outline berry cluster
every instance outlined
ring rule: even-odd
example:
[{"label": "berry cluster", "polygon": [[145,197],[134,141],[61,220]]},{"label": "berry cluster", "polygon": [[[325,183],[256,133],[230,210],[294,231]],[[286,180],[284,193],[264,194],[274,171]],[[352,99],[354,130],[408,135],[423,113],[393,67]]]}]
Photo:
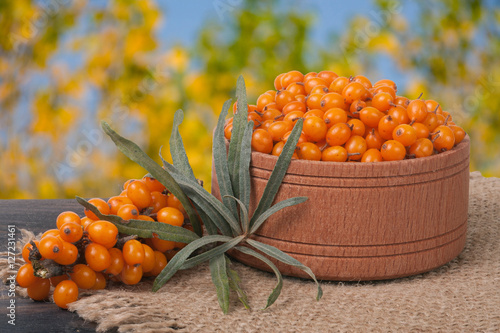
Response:
[{"label": "berry cluster", "polygon": [[[136,284],[145,276],[157,276],[163,269],[167,263],[186,244],[159,239],[155,233],[152,238],[144,239],[119,234],[117,227],[111,222],[101,220],[91,211],[85,209],[85,216],[81,217],[70,211],[63,212],[57,217],[56,224],[57,228],[48,230],[40,238],[25,245],[22,251],[22,256],[26,263],[18,271],[16,280],[19,286],[26,288],[29,296],[34,300],[44,300],[49,297],[51,286],[54,287],[53,300],[60,308],[67,308],[68,304],[77,300],[80,289],[105,289],[108,279],[130,285]],[[160,222],[193,230],[191,225],[185,222],[184,209],[176,197],[168,193],[163,185],[157,180],[151,177],[146,176],[139,180],[130,180],[125,183],[123,192],[118,196],[111,197],[107,202],[98,198],[88,200],[103,214],[117,215],[126,220],[134,219]]]},{"label": "berry cluster", "polygon": [[[303,117],[303,129],[293,158],[310,160],[343,162],[348,161],[375,162],[399,160],[424,157],[449,150],[462,141],[467,133],[453,122],[450,114],[442,109],[435,100],[410,99],[397,95],[397,86],[393,81],[385,79],[372,84],[365,76],[343,77],[330,71],[312,72],[305,75],[294,70],[277,76],[274,82],[276,90],[269,90],[259,96],[255,105],[248,105],[248,121],[254,121],[254,130],[252,138],[252,150],[279,156],[296,121]],[[231,140],[232,118],[227,121],[224,133],[227,140]],[[237,112],[237,102],[233,107],[233,112]]]}]

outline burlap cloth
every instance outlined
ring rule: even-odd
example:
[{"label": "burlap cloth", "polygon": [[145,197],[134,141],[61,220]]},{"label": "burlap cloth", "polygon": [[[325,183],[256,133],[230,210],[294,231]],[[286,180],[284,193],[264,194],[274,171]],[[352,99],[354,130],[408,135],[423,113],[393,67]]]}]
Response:
[{"label": "burlap cloth", "polygon": [[412,277],[393,280],[357,283],[323,282],[324,296],[319,302],[315,300],[315,285],[311,281],[286,277],[281,295],[275,304],[267,310],[261,310],[270,292],[276,283],[274,275],[236,263],[235,267],[243,281],[242,285],[248,294],[252,310],[246,310],[236,298],[232,298],[229,314],[224,315],[220,309],[207,265],[179,272],[157,293],[150,292],[152,282],[143,282],[136,286],[117,285],[81,299],[70,306],[70,310],[87,320],[97,322],[99,331],[115,328],[120,332],[336,332],[500,332],[500,178],[483,178],[479,172],[473,172],[471,176],[467,243],[463,252],[451,262],[433,271]]}]

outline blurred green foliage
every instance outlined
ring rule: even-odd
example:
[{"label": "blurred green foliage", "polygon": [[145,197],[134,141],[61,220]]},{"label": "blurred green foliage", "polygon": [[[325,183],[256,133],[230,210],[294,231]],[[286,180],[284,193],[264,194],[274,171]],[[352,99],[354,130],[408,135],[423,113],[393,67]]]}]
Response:
[{"label": "blurred green foliage", "polygon": [[[141,144],[151,156],[156,156],[162,145],[164,156],[168,155],[168,139],[174,111],[181,107],[187,114],[181,130],[195,173],[209,185],[211,162],[211,135],[215,119],[224,101],[233,96],[237,75],[244,74],[252,102],[264,91],[271,89],[276,75],[294,69],[306,72],[327,69],[346,76],[364,74],[374,81],[384,78],[406,83],[399,93],[414,99],[423,91],[425,98],[436,99],[471,136],[471,168],[489,176],[500,176],[500,57],[500,8],[482,1],[448,0],[412,2],[413,10],[405,10],[406,2],[378,0],[370,13],[352,16],[343,31],[331,31],[328,43],[320,44],[310,37],[318,14],[314,9],[295,8],[277,1],[249,0],[234,6],[223,1],[217,3],[231,7],[224,19],[215,16],[204,24],[193,46],[176,45],[164,51],[158,38],[160,22],[170,19],[154,1],[113,0],[100,6],[81,0],[51,0],[44,5],[32,0],[0,1],[0,198],[44,198],[84,196],[109,196],[119,193],[121,183],[127,179],[141,177],[145,171],[119,154],[99,129],[99,119],[106,119],[119,131]],[[389,68],[401,77],[388,77],[382,68]]]}]

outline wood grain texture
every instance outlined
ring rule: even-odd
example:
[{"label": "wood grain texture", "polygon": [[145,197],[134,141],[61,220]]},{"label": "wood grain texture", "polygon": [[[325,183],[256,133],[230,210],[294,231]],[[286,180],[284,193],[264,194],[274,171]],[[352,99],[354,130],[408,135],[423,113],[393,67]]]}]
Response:
[{"label": "wood grain texture", "polygon": [[[469,138],[467,137],[451,151],[425,158],[381,163],[340,163],[293,160],[276,198],[276,202],[295,196],[306,196],[310,199],[305,203],[281,211],[272,216],[252,237],[257,240],[275,246],[293,256],[312,269],[318,278],[329,280],[374,280],[395,278],[421,273],[440,266],[456,257],[464,247],[467,224],[469,187]],[[250,211],[254,211],[277,159],[271,155],[253,152],[251,165],[252,191]],[[234,257],[244,263],[266,270],[266,266],[255,260],[238,252],[230,252]],[[276,263],[283,274],[302,277],[308,277],[299,270]],[[216,178],[212,172],[212,192],[219,197]]]}]

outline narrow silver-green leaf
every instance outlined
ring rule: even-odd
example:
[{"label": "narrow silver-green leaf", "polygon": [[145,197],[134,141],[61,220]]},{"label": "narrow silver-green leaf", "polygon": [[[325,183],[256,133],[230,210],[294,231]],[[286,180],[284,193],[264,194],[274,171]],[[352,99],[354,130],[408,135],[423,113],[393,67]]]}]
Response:
[{"label": "narrow silver-green leaf", "polygon": [[279,202],[272,206],[258,217],[250,230],[249,234],[255,233],[264,222],[272,215],[282,209],[288,207],[302,203],[308,200],[308,197],[294,197]]},{"label": "narrow silver-green leaf", "polygon": [[218,242],[228,242],[234,239],[231,237],[219,235],[209,235],[198,239],[192,242],[187,245],[182,249],[168,262],[166,267],[162,271],[156,278],[153,284],[152,290],[156,291],[162,287],[182,266],[187,259],[193,252],[199,248],[211,243]]},{"label": "narrow silver-green leaf", "polygon": [[240,284],[241,280],[237,272],[231,268],[231,263],[230,259],[226,256],[225,256],[227,268],[227,272],[229,280],[229,284],[230,288],[236,292],[240,301],[244,306],[246,309],[250,309],[250,304],[249,306],[248,298],[245,292],[241,287]]},{"label": "narrow silver-green leaf", "polygon": [[252,216],[250,223],[250,228],[251,228],[259,216],[269,208],[274,200],[283,179],[286,173],[302,131],[303,119],[298,119],[287,141],[284,146],[282,151],[270,176],[258,205]]},{"label": "narrow silver-green leaf", "polygon": [[143,238],[149,238],[153,237],[153,233],[157,234],[160,239],[185,243],[189,243],[200,238],[195,233],[187,229],[163,223],[132,219],[128,221],[123,220],[121,217],[114,215],[107,215],[103,214],[93,205],[83,198],[77,196],[75,200],[87,209],[93,212],[99,219],[108,221],[112,223],[117,227],[119,232],[129,235],[136,235]]},{"label": "narrow silver-green leaf", "polygon": [[272,257],[284,263],[298,268],[302,270],[310,276],[315,282],[317,286],[317,294],[316,299],[319,300],[322,296],[323,292],[320,285],[311,269],[303,264],[299,261],[278,249],[272,246],[250,239],[246,239],[247,243],[256,249],[271,257]]},{"label": "narrow silver-green leaf", "polygon": [[126,156],[144,168],[155,178],[167,188],[173,195],[177,197],[182,204],[189,218],[194,230],[197,235],[201,236],[202,232],[201,225],[197,215],[187,197],[172,176],[152,159],[139,147],[131,141],[121,136],[112,129],[104,120],[101,124],[104,131],[113,141],[119,150],[123,152]]},{"label": "narrow silver-green leaf", "polygon": [[[196,182],[191,181],[183,175],[172,165],[167,163],[165,167],[187,195],[209,215],[212,220],[223,233],[227,235],[226,231],[232,229],[232,235],[238,235],[242,233],[238,220],[233,216],[232,212],[211,194],[208,192]],[[214,213],[214,210],[220,215],[218,216]]]},{"label": "narrow silver-green leaf", "polygon": [[246,233],[248,231],[249,219],[248,211],[243,202],[237,198],[233,196],[226,196],[233,199],[239,204],[240,210],[240,219],[242,227],[242,228]]},{"label": "narrow silver-green leaf", "polygon": [[275,287],[268,298],[268,300],[265,309],[272,305],[276,301],[280,294],[282,289],[283,283],[282,275],[278,269],[269,259],[255,251],[247,247],[241,246],[234,248],[237,250],[248,255],[250,255],[262,261],[268,265],[272,269],[275,274],[278,281]]},{"label": "narrow silver-green leaf", "polygon": [[174,166],[182,172],[189,178],[196,180],[196,178],[191,167],[184,147],[182,138],[179,132],[179,127],[183,120],[184,116],[184,112],[180,109],[175,112],[173,122],[173,126],[169,142],[170,146],[170,151],[172,158]]},{"label": "narrow silver-green leaf", "polygon": [[229,282],[228,275],[226,271],[226,266],[225,255],[221,254],[210,259],[209,265],[213,284],[215,285],[219,304],[224,314],[228,314],[229,304]]},{"label": "narrow silver-green leaf", "polygon": [[224,104],[220,115],[219,116],[213,139],[213,152],[214,168],[216,172],[218,186],[224,205],[230,209],[235,217],[237,217],[237,208],[234,201],[223,197],[226,195],[234,195],[231,183],[227,158],[227,152],[224,133],[225,120],[227,116],[229,108],[231,104],[231,100],[227,100]]},{"label": "narrow silver-green leaf", "polygon": [[244,238],[244,236],[238,236],[229,241],[218,246],[214,248],[186,260],[180,269],[186,269],[194,267],[214,257],[226,252],[240,243]]},{"label": "narrow silver-green leaf", "polygon": [[240,74],[237,81],[236,93],[237,101],[237,112],[233,119],[233,125],[228,155],[228,163],[231,182],[233,189],[234,196],[240,197],[239,184],[239,151],[242,139],[248,120],[248,108],[245,83],[243,78]]},{"label": "narrow silver-green leaf", "polygon": [[[251,189],[250,169],[251,153],[251,145],[253,130],[254,122],[250,121],[247,125],[242,139],[240,147],[239,178],[239,198],[243,203],[247,210],[249,209],[249,205]],[[248,231],[248,222],[242,230]]]}]

